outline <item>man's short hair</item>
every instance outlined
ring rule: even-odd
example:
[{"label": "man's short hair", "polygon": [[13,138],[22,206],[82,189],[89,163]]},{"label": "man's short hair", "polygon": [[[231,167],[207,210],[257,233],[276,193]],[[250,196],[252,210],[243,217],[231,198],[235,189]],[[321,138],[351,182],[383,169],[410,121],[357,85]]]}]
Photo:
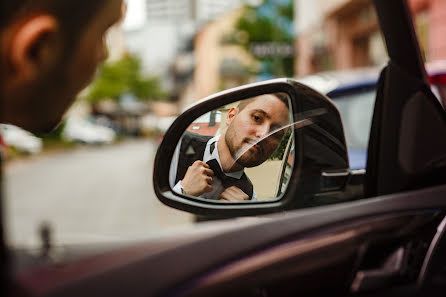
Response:
[{"label": "man's short hair", "polygon": [[84,29],[92,20],[92,19],[105,4],[107,0],[2,0],[0,10],[0,33],[10,24],[16,20],[30,16],[39,13],[45,13],[53,15],[59,21],[67,46],[72,45],[80,36]]},{"label": "man's short hair", "polygon": [[[284,103],[289,110],[289,104],[288,95],[285,93],[271,93],[269,94],[263,94],[266,95],[270,95],[274,96]],[[239,111],[243,110],[246,106],[257,99],[259,97],[264,95],[258,95],[260,96],[252,97],[252,98],[240,101],[240,102],[237,106],[237,107],[239,110]]]}]

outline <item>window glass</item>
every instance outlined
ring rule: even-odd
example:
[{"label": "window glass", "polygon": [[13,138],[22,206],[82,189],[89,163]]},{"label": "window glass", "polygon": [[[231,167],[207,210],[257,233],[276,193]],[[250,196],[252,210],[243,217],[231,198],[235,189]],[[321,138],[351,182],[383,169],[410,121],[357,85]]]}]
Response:
[{"label": "window glass", "polygon": [[[41,247],[42,230],[50,230],[52,242],[56,245],[128,241],[141,240],[162,234],[179,227],[194,227],[196,216],[167,207],[159,202],[153,191],[152,175],[156,151],[171,123],[190,105],[214,93],[244,84],[282,77],[294,78],[330,97],[339,109],[344,125],[351,168],[364,168],[374,97],[373,87],[357,93],[350,91],[365,82],[376,81],[381,70],[388,59],[371,0],[125,0],[126,16],[115,26],[110,29],[106,38],[110,54],[90,85],[80,93],[61,124],[49,134],[32,135],[9,127],[2,127],[0,143],[3,156],[8,241],[11,247]],[[265,192],[258,191],[259,200],[279,196],[290,183],[293,161],[298,148],[284,140],[281,144],[281,155],[267,164],[276,164],[274,184]],[[196,119],[187,131],[213,136],[221,127],[225,116],[224,110],[215,110]],[[423,22],[426,57],[436,59],[436,45],[432,44],[433,10],[425,10],[420,18]],[[252,172],[252,178],[261,188],[263,171]],[[340,157],[339,162],[345,165],[346,159],[326,150],[325,159]],[[326,131],[337,137],[343,133],[341,128],[335,131]],[[306,141],[317,143],[321,140],[309,137]],[[360,161],[353,161],[356,152]]]}]

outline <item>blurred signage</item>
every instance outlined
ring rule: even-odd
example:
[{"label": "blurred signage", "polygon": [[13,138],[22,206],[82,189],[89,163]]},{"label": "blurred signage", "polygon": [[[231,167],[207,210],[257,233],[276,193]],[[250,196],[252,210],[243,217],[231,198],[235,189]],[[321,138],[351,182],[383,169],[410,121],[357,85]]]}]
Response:
[{"label": "blurred signage", "polygon": [[264,43],[257,43],[253,44],[250,48],[250,52],[256,57],[260,58],[277,57],[294,57],[294,47],[292,44],[272,42],[266,42]]}]

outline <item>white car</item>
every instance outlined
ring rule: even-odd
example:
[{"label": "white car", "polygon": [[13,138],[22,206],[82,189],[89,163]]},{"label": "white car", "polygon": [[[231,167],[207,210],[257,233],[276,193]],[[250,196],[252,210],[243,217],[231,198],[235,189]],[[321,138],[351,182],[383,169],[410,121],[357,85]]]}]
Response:
[{"label": "white car", "polygon": [[66,124],[62,134],[63,137],[68,140],[88,144],[108,144],[113,142],[117,134],[110,128],[103,126],[98,125],[91,123],[86,120],[82,118],[69,118],[66,122]]},{"label": "white car", "polygon": [[22,129],[16,126],[5,124],[0,124],[0,133],[1,133],[5,143],[10,147],[14,148],[20,152],[28,154],[36,154],[42,152],[42,140],[29,132]]}]

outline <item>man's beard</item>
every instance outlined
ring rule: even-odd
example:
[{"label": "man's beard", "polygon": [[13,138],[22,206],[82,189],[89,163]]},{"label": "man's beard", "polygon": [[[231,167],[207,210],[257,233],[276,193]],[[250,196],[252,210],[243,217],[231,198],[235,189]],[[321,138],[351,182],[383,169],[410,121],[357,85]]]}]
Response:
[{"label": "man's beard", "polygon": [[[234,164],[237,164],[245,168],[255,167],[261,164],[268,158],[265,154],[265,149],[263,143],[261,142],[256,143],[257,140],[252,139],[248,138],[244,138],[242,142],[238,145],[234,144],[234,132],[229,127],[225,135],[225,141],[231,155],[234,160]],[[252,148],[253,144],[255,144],[255,148]]]}]

